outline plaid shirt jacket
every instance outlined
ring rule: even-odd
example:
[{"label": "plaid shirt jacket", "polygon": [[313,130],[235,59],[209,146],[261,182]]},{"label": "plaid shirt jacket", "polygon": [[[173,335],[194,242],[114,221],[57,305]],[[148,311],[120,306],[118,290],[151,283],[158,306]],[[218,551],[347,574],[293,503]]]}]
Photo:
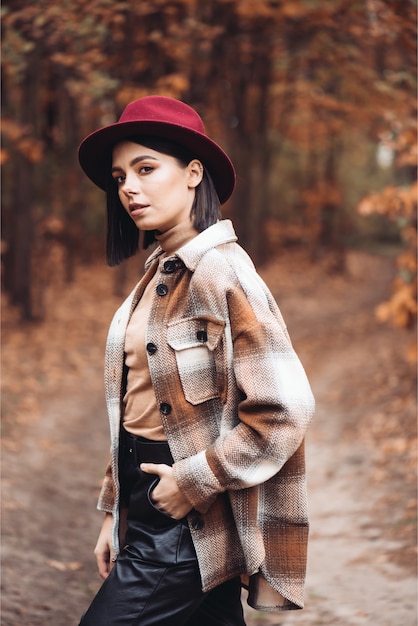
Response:
[{"label": "plaid shirt jacket", "polygon": [[171,256],[162,258],[162,248],[157,248],[147,261],[145,275],[114,316],[108,335],[105,366],[105,387],[111,434],[111,459],[98,503],[98,509],[114,513],[113,547],[118,554],[119,501],[118,460],[119,433],[122,409],[125,330],[131,315],[150,279],[158,272],[157,284],[147,330],[147,343],[153,343],[158,349],[148,359],[151,378],[174,463],[176,481],[194,507],[188,518],[200,568],[203,590],[208,590],[239,574],[249,589],[248,603],[258,610],[302,608],[308,533],[303,437],[314,410],[314,400],[303,368],[293,349],[278,307],[247,254],[237,243],[232,224],[225,219],[205,230]]}]

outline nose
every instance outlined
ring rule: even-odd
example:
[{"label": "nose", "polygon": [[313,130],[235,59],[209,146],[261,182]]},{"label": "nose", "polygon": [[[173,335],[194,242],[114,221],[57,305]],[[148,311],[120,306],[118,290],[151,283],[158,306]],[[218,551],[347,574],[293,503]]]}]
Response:
[{"label": "nose", "polygon": [[127,198],[128,197],[138,194],[140,190],[139,187],[139,182],[136,176],[132,173],[127,173],[125,177],[125,182],[124,180],[122,187],[121,185],[121,190]]}]

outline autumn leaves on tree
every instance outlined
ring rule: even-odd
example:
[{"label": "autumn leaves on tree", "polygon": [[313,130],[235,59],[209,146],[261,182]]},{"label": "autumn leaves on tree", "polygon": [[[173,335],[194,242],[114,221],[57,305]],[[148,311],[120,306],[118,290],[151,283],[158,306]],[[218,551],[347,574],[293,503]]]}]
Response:
[{"label": "autumn leaves on tree", "polygon": [[415,217],[416,115],[416,5],[412,0],[190,0],[153,0],[146,2],[103,0],[50,0],[29,4],[20,0],[9,0],[3,8],[3,148],[1,154],[4,167],[3,238],[4,287],[13,303],[19,305],[26,319],[42,316],[42,292],[51,275],[50,242],[58,242],[62,253],[66,281],[71,279],[76,260],[88,262],[97,242],[103,238],[103,198],[84,178],[75,159],[79,140],[94,128],[114,121],[129,101],[152,92],[177,97],[191,104],[202,114],[210,134],[228,149],[236,165],[239,186],[224,214],[233,218],[241,241],[259,264],[280,251],[280,245],[302,244],[308,248],[313,261],[325,253],[334,269],[343,269],[345,246],[390,238],[399,246],[399,273],[391,303],[379,310],[380,317],[408,327],[416,318],[416,221]]}]

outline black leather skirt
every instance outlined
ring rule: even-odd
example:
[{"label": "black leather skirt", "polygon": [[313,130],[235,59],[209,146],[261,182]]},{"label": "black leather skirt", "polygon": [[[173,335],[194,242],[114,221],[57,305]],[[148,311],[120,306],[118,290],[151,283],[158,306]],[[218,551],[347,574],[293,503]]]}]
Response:
[{"label": "black leather skirt", "polygon": [[208,593],[203,593],[197,559],[186,518],[182,520],[175,520],[155,507],[152,500],[152,492],[158,482],[158,477],[141,471],[139,467],[141,462],[163,463],[171,466],[173,461],[168,444],[135,437],[123,431],[121,441],[120,468],[121,506],[128,509],[126,541],[110,574],[103,584],[81,621],[79,626],[211,626],[245,626],[240,597],[240,580],[236,579],[227,582]]},{"label": "black leather skirt", "polygon": [[131,435],[124,430],[121,441],[120,472],[121,496],[121,506],[128,508],[127,523],[126,545],[140,546],[140,552],[143,560],[170,565],[182,563],[196,563],[196,556],[186,518],[179,521],[172,518],[157,508],[152,502],[152,492],[159,480],[157,476],[143,472],[139,466],[143,462],[172,465],[173,459],[167,442],[152,441]]}]

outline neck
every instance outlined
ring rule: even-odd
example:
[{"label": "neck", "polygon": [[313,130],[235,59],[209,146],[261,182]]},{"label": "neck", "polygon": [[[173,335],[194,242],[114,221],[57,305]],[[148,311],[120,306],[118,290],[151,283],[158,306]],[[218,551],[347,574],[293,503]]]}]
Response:
[{"label": "neck", "polygon": [[171,255],[181,247],[196,236],[198,232],[190,220],[181,223],[162,233],[156,233],[155,236],[161,247],[167,255]]}]

